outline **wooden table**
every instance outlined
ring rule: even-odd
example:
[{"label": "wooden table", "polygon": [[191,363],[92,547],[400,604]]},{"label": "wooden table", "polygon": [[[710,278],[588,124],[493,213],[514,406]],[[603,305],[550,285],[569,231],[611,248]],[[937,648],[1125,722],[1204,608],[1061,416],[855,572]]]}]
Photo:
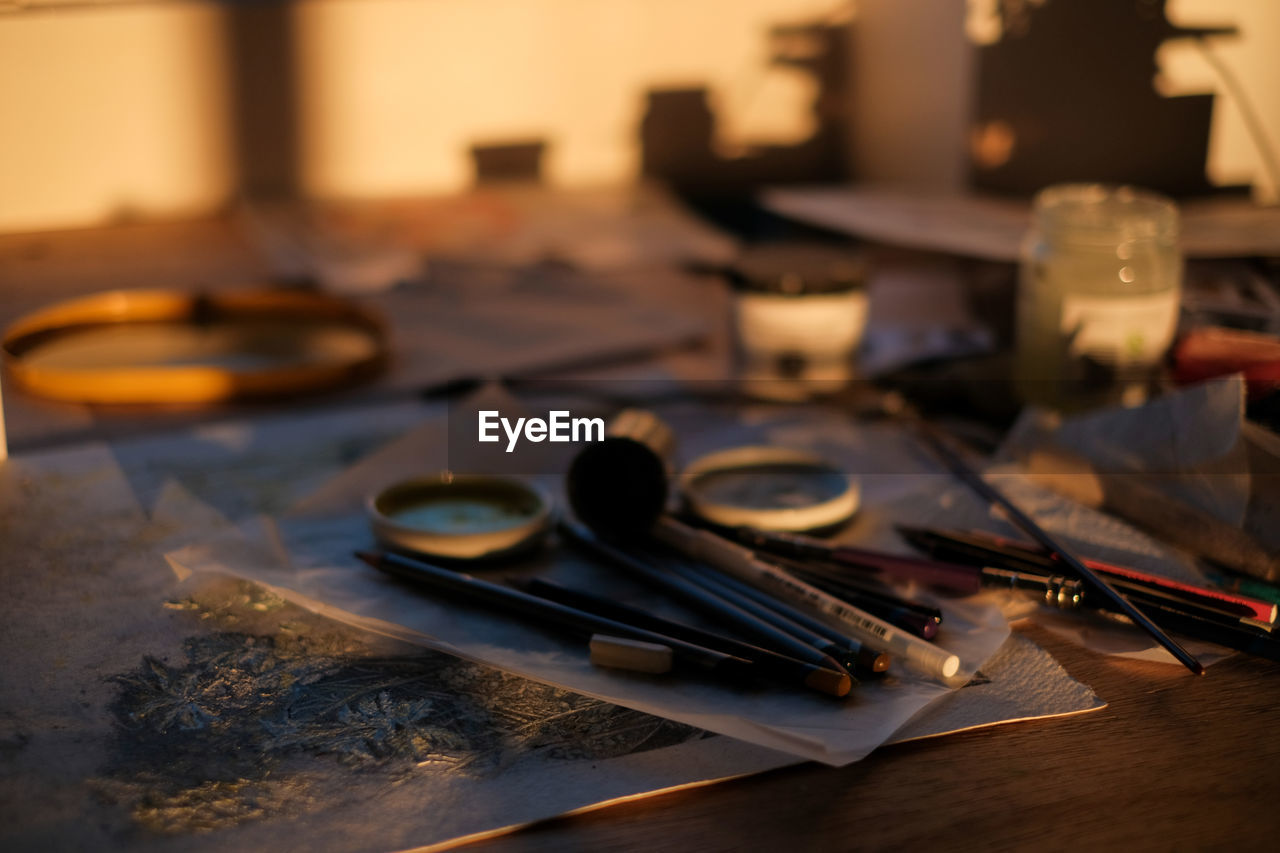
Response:
[{"label": "wooden table", "polygon": [[[1228,659],[1198,679],[1178,667],[1100,657],[1032,626],[1022,628],[1110,704],[1103,711],[1074,718],[1013,724],[880,749],[863,762],[841,769],[804,765],[699,789],[681,791],[554,820],[473,847],[488,850],[649,850],[999,848],[1270,849],[1280,826],[1280,665],[1242,657]],[[110,286],[171,284],[227,286],[261,277],[266,265],[224,221],[53,235],[0,237],[0,290],[4,295],[4,320],[50,299]],[[112,426],[84,413],[63,414],[37,406],[23,417],[63,430],[68,439],[113,433]],[[21,433],[26,444],[40,446],[38,426],[26,425]]]},{"label": "wooden table", "polygon": [[1068,671],[1110,703],[1104,710],[1073,718],[1018,723],[882,748],[865,760],[841,769],[803,765],[700,789],[677,792],[547,822],[511,836],[473,845],[474,850],[588,850],[1101,849],[1273,849],[1280,824],[1275,795],[1280,783],[1280,665],[1239,656],[1213,666],[1205,677],[1195,677],[1178,667],[1099,657],[1031,625],[1025,633],[1055,655]]}]

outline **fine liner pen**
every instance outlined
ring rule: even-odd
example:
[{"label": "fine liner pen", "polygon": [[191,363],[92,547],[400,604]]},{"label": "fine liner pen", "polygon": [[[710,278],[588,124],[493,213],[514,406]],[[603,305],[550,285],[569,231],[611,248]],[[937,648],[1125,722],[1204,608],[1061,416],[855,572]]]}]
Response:
[{"label": "fine liner pen", "polygon": [[[627,637],[670,647],[681,663],[741,682],[748,681],[758,675],[755,666],[747,660],[568,607],[510,588],[478,579],[464,573],[451,571],[392,553],[357,551],[356,556],[377,570],[415,584],[445,591],[504,610],[537,623],[562,629],[576,636],[589,639],[594,634]],[[843,689],[846,694],[850,687],[847,674]]]},{"label": "fine liner pen", "polygon": [[865,643],[900,656],[905,664],[929,676],[945,680],[959,672],[960,661],[958,656],[887,623],[795,577],[784,570],[757,560],[751,550],[707,531],[692,528],[668,516],[661,516],[655,524],[652,532],[659,540],[690,557],[706,561],[734,577],[822,614]]},{"label": "fine liner pen", "polygon": [[769,594],[706,566],[691,565],[686,563],[682,575],[710,592],[781,630],[828,653],[852,669],[882,671],[887,665],[888,655],[838,631]]},{"label": "fine liner pen", "polygon": [[[1086,565],[1102,573],[1145,585],[1159,587],[1170,594],[1209,604],[1251,618],[1267,622],[1275,622],[1278,610],[1275,603],[1239,594],[1200,586],[1125,567],[1094,560],[1084,560]],[[1001,565],[998,558],[1029,560],[1045,565],[1044,561],[1051,561],[1055,572],[1060,565],[1052,555],[1031,543],[1020,542],[980,531],[935,530],[911,527],[899,527],[899,532],[923,550],[931,543],[965,545],[978,550],[974,554],[991,555],[988,564]]]},{"label": "fine liner pen", "polygon": [[601,539],[582,525],[563,519],[558,528],[574,543],[624,568],[645,582],[661,588],[692,606],[723,622],[727,622],[757,642],[779,653],[847,675],[846,667],[825,651],[814,647],[690,581],[673,573],[650,565],[647,561]]},{"label": "fine liner pen", "polygon": [[730,654],[752,661],[762,672],[786,681],[804,681],[813,676],[816,666],[766,649],[692,626],[660,617],[646,611],[583,591],[571,588],[543,579],[533,579],[522,583],[516,579],[510,582],[530,593],[575,608]]}]

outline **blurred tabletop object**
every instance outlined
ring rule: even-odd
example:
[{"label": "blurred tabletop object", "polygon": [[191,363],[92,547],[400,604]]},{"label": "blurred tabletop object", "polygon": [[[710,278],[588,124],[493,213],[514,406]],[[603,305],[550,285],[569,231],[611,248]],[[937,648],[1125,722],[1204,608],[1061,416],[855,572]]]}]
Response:
[{"label": "blurred tabletop object", "polygon": [[[179,429],[210,421],[386,403],[460,381],[532,374],[643,377],[655,372],[695,378],[726,377],[728,296],[724,288],[683,271],[693,266],[721,266],[737,251],[735,241],[703,225],[656,191],[567,195],[535,190],[484,190],[456,198],[321,207],[255,206],[213,221],[117,226],[98,230],[0,236],[0,325],[54,301],[112,288],[168,287],[197,291],[250,287],[283,280],[340,292],[386,315],[398,361],[384,378],[362,388],[289,404],[152,412],[49,403],[5,387],[4,411],[12,454]],[[1018,627],[1110,705],[1102,711],[1070,719],[1024,722],[880,748],[864,761],[838,769],[808,764],[556,818],[467,848],[479,850],[840,849],[1091,847],[1268,849],[1280,828],[1273,805],[1280,778],[1280,669],[1272,662],[1236,655],[1195,679],[1176,666],[1105,657],[1080,648],[1037,626]],[[775,195],[769,204],[803,219],[895,243],[1004,260],[1015,258],[1026,211],[929,204],[925,213],[852,195],[847,221],[821,213],[824,198]],[[1250,254],[1277,250],[1276,210],[1237,213],[1250,222],[1269,216],[1270,227],[1197,231],[1188,210],[1187,229],[1193,255],[1196,234]],[[981,224],[985,236],[942,238],[918,217]],[[10,822],[22,804],[21,780],[4,771],[0,813]],[[26,735],[0,727],[0,769],[22,748]],[[934,256],[908,284],[951,275]],[[108,673],[68,670],[57,677],[102,681]],[[956,321],[972,350],[971,317]]]},{"label": "blurred tabletop object", "polygon": [[[1016,261],[1030,221],[1031,208],[1027,202],[987,195],[904,190],[872,186],[773,189],[764,195],[764,204],[773,211],[816,226],[887,244],[998,261]],[[1183,253],[1189,258],[1227,258],[1280,255],[1280,206],[1263,206],[1243,198],[1211,198],[1180,203]]]},{"label": "blurred tabletop object", "polygon": [[[395,363],[381,378],[351,394],[290,401],[290,407],[383,400],[465,381],[526,375],[604,363],[633,355],[695,344],[705,338],[718,311],[705,303],[711,289],[691,287],[683,264],[721,265],[733,256],[736,242],[692,218],[658,190],[557,193],[517,185],[483,190],[459,197],[306,206],[284,203],[246,206],[216,220],[167,224],[121,225],[94,230],[0,235],[0,328],[56,301],[117,289],[166,288],[190,292],[282,286],[315,288],[349,298],[388,322]],[[15,451],[93,437],[110,437],[261,410],[223,407],[215,411],[167,407],[168,411],[65,405],[10,391],[6,407],[9,442]]]}]

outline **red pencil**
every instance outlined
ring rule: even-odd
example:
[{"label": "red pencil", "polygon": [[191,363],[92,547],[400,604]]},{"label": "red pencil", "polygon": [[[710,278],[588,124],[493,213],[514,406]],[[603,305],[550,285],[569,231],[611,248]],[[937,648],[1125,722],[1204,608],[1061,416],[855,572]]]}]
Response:
[{"label": "red pencil", "polygon": [[[1274,603],[1219,589],[1204,587],[1156,575],[1132,568],[1084,558],[1084,564],[1095,571],[1160,588],[1189,597],[1213,599],[1248,611],[1249,617],[1268,623],[1275,624],[1278,608]],[[1059,562],[1055,556],[1032,543],[1010,539],[982,531],[931,530],[926,532],[937,537],[988,549],[1001,551],[1012,556],[1025,556],[1031,559]]]}]

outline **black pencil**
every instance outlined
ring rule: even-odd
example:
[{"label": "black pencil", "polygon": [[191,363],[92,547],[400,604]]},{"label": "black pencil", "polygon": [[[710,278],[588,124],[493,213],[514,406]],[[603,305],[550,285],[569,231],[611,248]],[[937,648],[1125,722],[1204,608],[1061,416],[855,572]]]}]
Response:
[{"label": "black pencil", "polygon": [[846,669],[837,659],[720,597],[687,579],[652,565],[647,561],[602,540],[584,527],[572,522],[561,520],[560,529],[574,542],[623,567],[643,581],[662,588],[683,601],[719,620],[726,622],[758,643],[779,653],[848,675]]},{"label": "black pencil", "polygon": [[357,551],[356,556],[377,570],[414,584],[452,593],[467,599],[501,609],[542,625],[556,628],[587,640],[596,633],[637,639],[670,647],[680,663],[737,681],[750,680],[759,674],[750,661],[562,605],[507,587],[392,553]]},{"label": "black pencil", "polygon": [[799,682],[825,693],[842,697],[856,681],[845,683],[835,671],[779,654],[770,650],[664,618],[624,604],[542,579],[512,582],[532,594],[572,607],[749,660],[756,664],[761,671],[788,682]]},{"label": "black pencil", "polygon": [[880,596],[866,594],[855,587],[829,575],[791,568],[792,572],[816,587],[838,597],[895,626],[930,641],[937,635],[940,621],[928,614]]},{"label": "black pencil", "polygon": [[873,576],[861,574],[843,565],[819,560],[797,560],[774,555],[762,555],[761,559],[774,563],[798,575],[805,576],[813,585],[840,591],[832,593],[846,598],[853,604],[874,613],[894,613],[896,618],[886,620],[898,624],[894,619],[900,619],[904,623],[898,626],[915,632],[924,631],[926,640],[932,638],[943,621],[943,615],[939,608],[899,596]]},{"label": "black pencil", "polygon": [[1280,641],[1264,632],[1251,629],[1242,625],[1229,625],[1217,620],[1202,617],[1147,601],[1136,601],[1135,605],[1166,628],[1189,637],[1217,644],[1255,656],[1273,660],[1280,660]]}]

